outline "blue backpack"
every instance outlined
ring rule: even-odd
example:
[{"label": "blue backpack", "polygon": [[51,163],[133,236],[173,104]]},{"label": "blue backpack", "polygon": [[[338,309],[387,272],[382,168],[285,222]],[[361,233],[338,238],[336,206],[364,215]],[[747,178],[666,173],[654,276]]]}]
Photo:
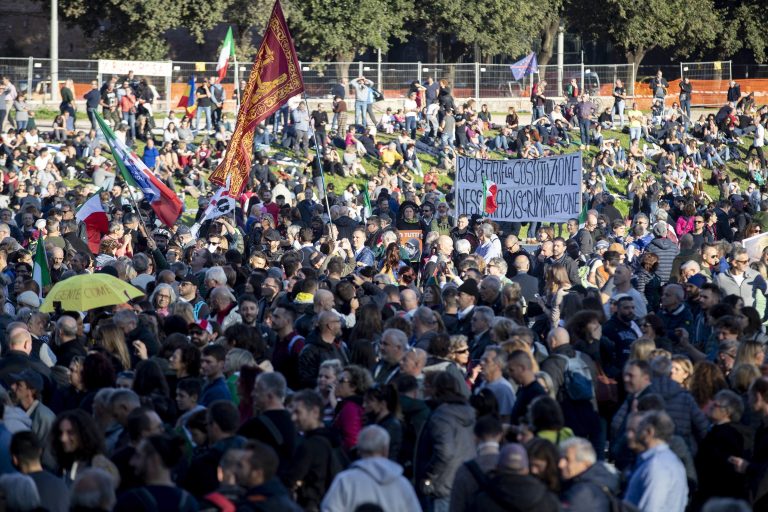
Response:
[{"label": "blue backpack", "polygon": [[566,365],[564,371],[564,379],[563,388],[566,397],[574,401],[591,400],[594,398],[594,385],[588,364],[584,360],[578,351],[576,357],[569,357],[562,354],[554,354],[566,360]]}]

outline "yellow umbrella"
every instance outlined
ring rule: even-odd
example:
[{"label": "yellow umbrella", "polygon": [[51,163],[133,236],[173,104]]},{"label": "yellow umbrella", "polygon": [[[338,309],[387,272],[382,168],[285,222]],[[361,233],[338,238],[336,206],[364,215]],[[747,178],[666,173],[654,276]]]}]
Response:
[{"label": "yellow umbrella", "polygon": [[145,295],[142,291],[123,281],[108,274],[97,273],[77,275],[56,283],[48,293],[40,309],[43,312],[51,312],[55,311],[54,302],[60,302],[62,310],[69,311],[86,311],[101,307],[127,303],[130,299]]}]

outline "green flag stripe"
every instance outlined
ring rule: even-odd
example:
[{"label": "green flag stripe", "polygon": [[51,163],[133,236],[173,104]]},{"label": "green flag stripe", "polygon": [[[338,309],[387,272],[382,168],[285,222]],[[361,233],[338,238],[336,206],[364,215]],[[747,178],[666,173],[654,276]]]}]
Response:
[{"label": "green flag stripe", "polygon": [[124,162],[117,155],[115,149],[116,136],[112,131],[109,126],[95,110],[94,115],[101,130],[110,148],[113,158],[117,165],[124,180],[130,185],[138,188],[137,184],[133,179],[125,166]]}]

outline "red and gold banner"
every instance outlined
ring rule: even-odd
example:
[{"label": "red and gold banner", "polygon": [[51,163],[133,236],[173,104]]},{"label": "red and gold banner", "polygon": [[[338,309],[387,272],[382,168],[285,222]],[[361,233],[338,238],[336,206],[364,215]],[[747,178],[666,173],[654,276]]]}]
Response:
[{"label": "red and gold banner", "polygon": [[292,97],[304,91],[303,79],[294,46],[279,1],[277,0],[274,6],[262,41],[255,59],[250,76],[244,91],[235,129],[226,151],[225,157],[210,177],[211,182],[220,186],[225,186],[228,177],[231,177],[230,196],[239,197],[250,173],[254,133],[257,126],[272,114]]}]

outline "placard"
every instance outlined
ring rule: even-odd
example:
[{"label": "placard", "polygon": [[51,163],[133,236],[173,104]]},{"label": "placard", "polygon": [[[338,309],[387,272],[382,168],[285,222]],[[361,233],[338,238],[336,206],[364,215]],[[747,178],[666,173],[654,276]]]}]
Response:
[{"label": "placard", "polygon": [[404,248],[408,261],[413,262],[417,262],[421,259],[423,248],[423,234],[422,230],[399,230],[400,239],[399,242],[401,247]]},{"label": "placard", "polygon": [[751,262],[761,260],[763,250],[768,246],[768,231],[742,240],[742,245],[747,251],[750,261]]},{"label": "placard", "polygon": [[[457,215],[482,215],[495,221],[515,222],[538,221],[564,222],[571,218],[578,218],[581,210],[582,157],[580,151],[569,154],[537,159],[487,160],[458,156],[456,164],[456,179],[455,183]],[[484,214],[485,202],[483,179],[489,187],[495,183],[497,208],[493,213]]]},{"label": "placard", "polygon": [[98,73],[104,75],[113,75],[124,76],[128,74],[128,71],[134,71],[135,75],[140,76],[153,76],[172,77],[172,61],[144,61],[116,60],[100,59],[98,62]]}]

